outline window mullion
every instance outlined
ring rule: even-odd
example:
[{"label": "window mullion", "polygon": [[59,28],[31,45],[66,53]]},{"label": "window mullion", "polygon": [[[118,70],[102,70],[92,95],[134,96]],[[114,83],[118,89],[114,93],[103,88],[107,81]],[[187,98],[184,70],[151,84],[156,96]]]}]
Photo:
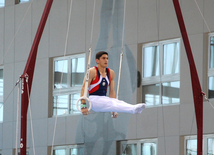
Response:
[{"label": "window mullion", "polygon": [[68,101],[68,114],[69,114],[74,113],[71,111],[71,113],[70,113],[71,107],[72,109],[71,104],[71,94],[69,94]]},{"label": "window mullion", "polygon": [[68,63],[68,84],[69,88],[72,87],[71,79],[72,73],[72,60],[69,56]]},{"label": "window mullion", "polygon": [[163,68],[163,61],[164,63],[163,58],[163,43],[160,43],[159,46],[160,60],[159,59],[160,64],[160,68],[159,69],[160,74],[159,77],[160,75],[160,80],[159,85],[160,83],[159,90],[160,94],[159,97],[161,106],[163,104],[162,101],[162,93],[163,95],[162,90],[162,82]]}]

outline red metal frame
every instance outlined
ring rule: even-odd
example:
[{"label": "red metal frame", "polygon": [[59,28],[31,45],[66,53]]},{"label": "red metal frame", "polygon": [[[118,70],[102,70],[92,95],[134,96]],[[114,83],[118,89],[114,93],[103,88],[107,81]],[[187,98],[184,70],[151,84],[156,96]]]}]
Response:
[{"label": "red metal frame", "polygon": [[187,56],[188,58],[191,75],[192,88],[193,92],[194,103],[196,116],[197,130],[197,155],[201,155],[203,154],[202,150],[203,140],[203,97],[204,93],[202,92],[201,87],[198,76],[194,60],[192,53],[191,47],[189,41],[186,29],[183,18],[180,6],[178,0],[173,0],[173,2],[177,17],[179,25],[183,40],[186,51]]},{"label": "red metal frame", "polygon": [[[53,0],[47,0],[46,5],[43,12],[40,23],[38,27],[37,32],[35,36],[33,44],[29,55],[28,60],[26,64],[25,69],[21,77],[22,81],[22,85],[21,104],[21,132],[20,147],[20,151],[21,155],[26,155],[27,129],[27,113],[29,101],[28,94],[28,90],[30,95],[33,78],[34,71],[37,53],[38,48],[41,37],[47,20],[52,4]],[[28,86],[29,89],[27,89]]]},{"label": "red metal frame", "polygon": [[[38,47],[44,28],[50,11],[53,0],[47,0],[45,8],[38,28],[28,59],[25,69],[21,77],[22,79],[22,94],[21,115],[21,137],[20,141],[21,155],[26,155],[27,129],[27,113],[29,101],[28,97],[27,86],[28,83],[29,93],[30,95],[31,89],[36,59]],[[175,9],[179,25],[187,55],[189,63],[191,75],[192,85],[193,94],[195,109],[197,125],[197,130],[198,128],[197,135],[198,139],[197,144],[198,145],[197,149],[197,153],[198,155],[202,155],[202,150],[203,128],[203,92],[202,92],[197,72],[189,41],[184,22],[182,14],[178,0],[173,0],[173,2]]]}]

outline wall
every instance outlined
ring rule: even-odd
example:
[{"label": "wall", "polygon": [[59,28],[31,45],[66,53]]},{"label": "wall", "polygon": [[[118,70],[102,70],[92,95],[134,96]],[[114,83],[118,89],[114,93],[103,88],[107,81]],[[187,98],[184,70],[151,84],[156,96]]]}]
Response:
[{"label": "wall", "polygon": [[[122,114],[122,112],[117,119],[112,119],[109,113],[97,113],[93,112],[87,116],[78,115],[72,116],[58,117],[57,121],[54,145],[61,145],[85,143],[85,154],[109,155],[116,154],[116,141],[122,140],[152,138],[158,138],[158,154],[176,155],[183,154],[181,138],[180,137],[191,134],[196,134],[196,123],[191,127],[194,114],[194,109],[191,86],[190,75],[187,58],[182,42],[181,41],[180,70],[180,105],[147,108],[141,115]],[[127,2],[125,25],[125,44],[120,93],[118,98],[134,104],[140,101],[139,93],[142,89],[136,87],[137,81],[137,70],[141,72],[140,51],[141,44],[155,41],[181,37],[172,1],[170,0],[133,0]],[[31,107],[35,146],[36,154],[47,154],[48,148],[52,143],[55,121],[55,117],[48,117],[51,92],[49,88],[50,70],[51,66],[49,64],[50,58],[54,57],[63,56],[65,48],[65,42],[68,20],[70,5],[70,0],[54,0],[49,17],[45,27],[38,51],[37,59],[31,95]],[[40,0],[33,0],[35,1],[17,5],[13,5],[11,1],[6,1],[6,7],[0,9],[0,43],[0,64],[4,66],[4,98],[6,98],[23,72],[31,47],[46,1]],[[94,32],[92,42],[92,47],[95,51],[104,50],[109,51],[109,60],[110,68],[114,68],[117,80],[118,76],[118,67],[121,49],[122,37],[123,1],[119,0],[115,3],[114,7],[112,1],[102,0],[97,0],[95,14]],[[180,0],[181,6],[193,53],[200,81],[206,94],[207,73],[206,75],[207,51],[207,45],[208,31],[194,2],[192,1]],[[87,52],[90,45],[93,4],[93,0],[73,0],[70,28],[66,55]],[[15,149],[16,133],[17,89],[15,89],[4,104],[4,122],[0,124],[0,148],[3,154],[12,154],[12,149]],[[210,32],[214,30],[212,1],[200,0],[198,3],[210,28]],[[208,103],[204,101],[204,133],[213,133],[212,120],[214,114]],[[30,154],[33,154],[30,124],[30,118],[28,113],[28,135],[27,143],[30,148]],[[112,15],[112,8],[115,8]],[[103,9],[107,11],[103,13]]]}]

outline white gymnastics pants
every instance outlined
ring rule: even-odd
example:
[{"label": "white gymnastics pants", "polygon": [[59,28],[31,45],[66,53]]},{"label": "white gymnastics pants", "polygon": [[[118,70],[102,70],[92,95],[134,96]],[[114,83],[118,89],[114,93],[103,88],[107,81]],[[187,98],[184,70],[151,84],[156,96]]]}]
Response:
[{"label": "white gymnastics pants", "polygon": [[117,112],[130,113],[134,114],[139,113],[141,113],[145,107],[145,104],[141,103],[142,104],[137,104],[135,105],[129,104],[121,100],[115,99],[116,98],[112,98],[105,96],[91,95],[90,94],[89,99],[91,102],[91,109],[96,112]]}]

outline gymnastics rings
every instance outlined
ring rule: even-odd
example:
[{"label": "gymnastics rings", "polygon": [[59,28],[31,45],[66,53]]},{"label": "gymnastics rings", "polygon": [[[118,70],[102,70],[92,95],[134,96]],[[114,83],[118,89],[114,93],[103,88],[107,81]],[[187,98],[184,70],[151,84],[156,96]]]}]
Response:
[{"label": "gymnastics rings", "polygon": [[91,109],[91,101],[89,100],[90,99],[85,96],[83,96],[81,97],[77,100],[76,105],[77,108],[81,113],[81,109],[79,107],[79,101],[81,101],[83,99],[88,101],[89,105],[88,111],[92,110]]}]

